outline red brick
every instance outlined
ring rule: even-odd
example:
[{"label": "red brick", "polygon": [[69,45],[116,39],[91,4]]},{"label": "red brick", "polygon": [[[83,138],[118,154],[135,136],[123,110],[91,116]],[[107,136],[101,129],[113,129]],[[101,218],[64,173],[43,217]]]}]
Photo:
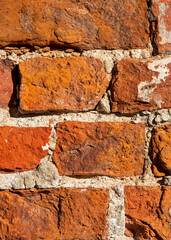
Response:
[{"label": "red brick", "polygon": [[157,23],[157,28],[156,30],[154,26],[154,31],[156,31],[156,36],[154,40],[158,48],[158,52],[161,53],[167,52],[171,52],[171,11],[171,1],[169,0],[152,0],[152,4],[151,9],[152,7],[152,12],[155,18],[155,20]]},{"label": "red brick", "polygon": [[152,142],[151,151],[153,163],[153,171],[156,177],[157,176],[171,175],[171,124],[167,124],[169,125],[165,125],[155,128],[152,133]]},{"label": "red brick", "polygon": [[141,111],[146,110],[154,110],[171,107],[171,57],[162,58],[157,58],[147,60],[129,59],[125,59],[119,62],[111,85],[112,97],[112,112],[132,113]]},{"label": "red brick", "polygon": [[145,48],[149,41],[149,30],[147,6],[146,0],[126,0],[122,1],[112,0],[107,1],[103,0],[93,1],[89,0],[85,1],[81,0],[69,0],[47,1],[49,0],[39,1],[35,0],[29,1],[17,0],[17,2],[13,0],[1,0],[0,5],[0,17],[1,15],[0,26],[1,31],[0,40],[0,47],[10,45],[31,45],[46,46],[50,45],[58,47],[64,46],[82,49],[91,49],[95,48],[114,49],[122,48],[126,49],[135,48]]},{"label": "red brick", "polygon": [[96,175],[119,176],[133,176],[142,174],[144,161],[144,124],[142,123],[137,124],[125,122],[126,123],[106,122],[98,122],[94,123],[82,122],[64,122],[58,124],[57,131],[57,143],[54,155],[54,161],[56,164],[61,175]]},{"label": "red brick", "polygon": [[2,239],[15,240],[21,239],[34,240],[40,239],[49,240],[53,240],[57,239],[64,240],[81,239],[85,240],[96,239],[107,239],[107,228],[106,213],[108,205],[108,190],[92,189],[59,189],[30,190],[10,191],[0,191],[0,236]]},{"label": "red brick", "polygon": [[8,106],[12,96],[13,92],[13,87],[12,72],[13,68],[12,63],[6,60],[0,60],[0,107],[5,108]]},{"label": "red brick", "polygon": [[163,240],[167,240],[171,239],[171,234],[170,227],[171,217],[169,213],[171,206],[171,187],[145,187],[125,186],[125,203],[126,225],[126,235],[133,238],[142,240],[146,239],[157,240],[161,239]]},{"label": "red brick", "polygon": [[4,127],[0,127],[0,172],[4,173],[9,172],[18,172],[32,169],[38,166],[40,162],[41,158],[42,158],[46,155],[48,151],[48,147],[49,139],[51,132],[51,128],[45,127],[30,128],[10,127],[6,126]]},{"label": "red brick", "polygon": [[60,110],[82,111],[93,110],[101,99],[104,94],[105,93],[109,83],[104,67],[100,60],[92,58],[80,57],[76,57],[72,58],[68,57],[66,58],[58,58],[54,59],[46,58],[38,58],[25,62],[21,63],[19,67],[21,76],[20,101],[20,106],[21,110],[28,111],[37,111]]}]

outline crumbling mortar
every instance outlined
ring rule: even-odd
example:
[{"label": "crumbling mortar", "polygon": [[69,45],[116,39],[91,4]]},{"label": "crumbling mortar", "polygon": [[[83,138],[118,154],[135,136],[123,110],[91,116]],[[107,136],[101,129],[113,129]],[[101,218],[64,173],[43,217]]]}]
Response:
[{"label": "crumbling mortar", "polygon": [[[0,126],[4,126],[6,125],[10,126],[25,127],[34,127],[39,126],[43,127],[54,126],[59,122],[68,121],[83,121],[87,122],[114,121],[119,122],[132,121],[136,123],[143,122],[145,122],[147,127],[154,127],[166,124],[171,123],[171,109],[164,109],[153,111],[143,111],[139,113],[131,114],[130,115],[126,114],[113,113],[109,114],[104,113],[100,113],[96,111],[82,112],[83,113],[77,112],[64,113],[60,114],[58,113],[54,113],[43,115],[33,115],[35,114],[27,115],[23,115],[18,112],[15,113],[15,115],[11,116],[8,108],[4,109],[0,107]],[[49,122],[54,122],[52,123]]]},{"label": "crumbling mortar", "polygon": [[38,57],[48,57],[53,58],[62,57],[60,58],[67,57],[77,57],[82,56],[93,57],[101,59],[104,63],[106,65],[107,65],[112,61],[119,61],[125,57],[134,58],[146,59],[151,57],[153,49],[152,48],[151,44],[150,42],[148,48],[142,49],[121,50],[85,50],[81,52],[74,52],[76,51],[69,52],[61,50],[51,50],[47,52],[45,52],[41,51],[41,49],[33,51],[29,51],[25,53],[19,54],[18,54],[11,50],[12,51],[7,51],[0,49],[0,59],[8,59],[12,60],[16,65],[20,62],[28,61],[29,60]]}]

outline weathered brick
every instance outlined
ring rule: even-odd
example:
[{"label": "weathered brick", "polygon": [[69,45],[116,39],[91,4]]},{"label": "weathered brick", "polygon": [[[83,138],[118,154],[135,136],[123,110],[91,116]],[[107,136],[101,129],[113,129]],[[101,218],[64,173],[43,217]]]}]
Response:
[{"label": "weathered brick", "polygon": [[163,240],[167,240],[171,239],[171,230],[170,228],[171,216],[169,212],[171,207],[171,187],[147,187],[125,186],[125,203],[126,225],[126,235],[135,239],[140,239],[142,240],[146,239],[157,240],[161,239]]},{"label": "weathered brick", "polygon": [[144,156],[143,157],[144,149],[144,123],[137,124],[125,122],[126,123],[106,122],[98,122],[94,123],[82,122],[64,122],[58,124],[57,131],[57,143],[54,155],[54,161],[56,164],[61,175],[97,175],[120,176],[133,176],[142,174],[143,170]]},{"label": "weathered brick", "polygon": [[125,59],[119,62],[111,85],[112,97],[112,111],[115,112],[129,113],[138,112],[144,110],[154,110],[163,108],[167,108],[171,107],[171,57],[161,58],[160,57],[148,60],[129,59]]},{"label": "weathered brick", "polygon": [[171,124],[169,124],[167,125],[161,126],[154,129],[152,133],[152,137],[151,152],[153,163],[153,171],[156,177],[157,176],[171,175]]},{"label": "weathered brick", "polygon": [[15,0],[0,0],[0,17],[1,15],[0,26],[1,31],[0,40],[0,47],[8,45],[34,45],[45,46],[49,45],[56,46],[65,46],[83,49],[103,48],[108,49],[115,49],[122,48],[126,49],[135,48],[142,48],[146,47],[149,41],[149,30],[147,6],[146,0],[123,0],[119,1],[115,0],[100,0],[96,1],[88,0],[65,0],[51,1],[47,0],[41,1],[34,0],[30,1],[17,0],[17,4]]},{"label": "weathered brick", "polygon": [[15,240],[21,239],[34,240],[40,239],[49,240],[53,240],[57,239],[64,240],[81,239],[85,240],[96,239],[107,239],[107,228],[106,213],[108,206],[108,190],[92,189],[59,189],[30,190],[6,191],[0,191],[0,236],[2,239]]},{"label": "weathered brick", "polygon": [[21,77],[20,100],[20,108],[25,111],[36,111],[59,110],[86,111],[89,110],[93,110],[102,97],[106,90],[108,86],[109,82],[103,65],[100,60],[94,58],[78,57],[71,58],[70,56],[66,58],[58,58],[54,59],[46,58],[38,58],[25,62],[21,63],[19,66]]},{"label": "weathered brick", "polygon": [[152,0],[152,4],[151,6],[153,17],[156,20],[151,24],[153,24],[152,31],[155,36],[154,37],[154,41],[157,46],[158,50],[159,53],[170,52],[171,52],[171,9],[171,1],[169,0]]},{"label": "weathered brick", "polygon": [[32,169],[38,166],[40,162],[41,158],[45,156],[49,147],[49,139],[51,132],[51,128],[45,127],[29,128],[11,127],[5,126],[0,128],[0,172],[6,173],[7,172],[18,172]]},{"label": "weathered brick", "polygon": [[10,102],[13,92],[13,85],[12,74],[13,66],[11,62],[6,60],[0,60],[0,107],[4,108],[8,106]]}]

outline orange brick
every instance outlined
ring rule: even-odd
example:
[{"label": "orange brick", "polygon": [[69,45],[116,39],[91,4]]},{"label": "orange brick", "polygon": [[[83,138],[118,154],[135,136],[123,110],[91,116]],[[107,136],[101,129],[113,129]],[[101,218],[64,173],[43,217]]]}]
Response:
[{"label": "orange brick", "polygon": [[152,133],[152,138],[151,151],[153,163],[153,171],[156,177],[157,176],[171,175],[171,124],[169,124],[167,125],[161,126],[154,129]]},{"label": "orange brick", "polygon": [[171,187],[147,187],[125,186],[125,203],[126,225],[126,235],[135,239],[147,239],[158,240],[160,239],[167,240],[171,239],[171,235],[170,226],[171,217],[169,213],[169,209],[171,208]]},{"label": "orange brick", "polygon": [[17,239],[38,240],[36,239],[53,240],[57,239],[64,240],[81,239],[85,240],[96,239],[107,239],[107,227],[106,214],[108,206],[108,190],[92,189],[62,189],[59,188],[55,189],[33,190],[7,191],[0,191],[0,234],[1,238],[11,240]]},{"label": "orange brick", "polygon": [[13,65],[12,67],[12,62],[5,60],[0,60],[0,107],[4,108],[8,106],[10,102],[13,92],[13,86],[12,71],[14,67]]},{"label": "orange brick", "polygon": [[19,67],[21,76],[20,101],[20,106],[21,110],[26,111],[37,111],[60,110],[80,111],[84,111],[93,110],[101,99],[107,88],[109,83],[104,67],[100,60],[92,58],[80,57],[76,57],[72,58],[68,57],[66,58],[58,58],[54,59],[46,58],[38,58],[31,60],[27,62],[20,63]]},{"label": "orange brick", "polygon": [[147,60],[129,59],[125,59],[119,62],[117,66],[117,70],[115,74],[111,85],[112,97],[112,112],[132,113],[141,111],[146,110],[154,110],[171,107],[171,57],[167,57],[163,58],[157,57],[159,58],[155,58]]},{"label": "orange brick", "polygon": [[42,158],[47,154],[48,150],[49,139],[51,132],[51,128],[45,127],[30,128],[10,127],[4,126],[6,127],[0,127],[0,172],[4,173],[9,172],[18,172],[26,170],[30,170],[38,166],[40,162],[41,158]]},{"label": "orange brick", "polygon": [[99,0],[93,1],[89,0],[85,1],[81,0],[64,0],[52,1],[46,0],[42,1],[32,0],[33,1],[13,0],[0,0],[0,14],[1,18],[0,25],[1,32],[0,39],[0,47],[10,45],[17,45],[46,46],[50,45],[58,47],[65,46],[69,48],[84,49],[100,49],[117,49],[122,48],[126,49],[137,48],[145,48],[149,41],[149,30],[147,4],[145,0],[127,0],[123,1],[111,0],[105,1]]},{"label": "orange brick", "polygon": [[145,127],[143,123],[136,124],[125,122],[126,123],[106,122],[98,122],[94,123],[82,122],[64,122],[58,124],[57,131],[57,142],[56,149],[54,153],[54,161],[56,164],[61,175],[96,175],[119,176],[131,176],[143,174],[144,156],[144,142],[145,136],[144,129]]},{"label": "orange brick", "polygon": [[158,51],[160,53],[171,52],[171,10],[171,1],[169,0],[152,0],[152,7],[151,5],[153,16],[154,16],[156,21],[157,21],[157,29],[154,29],[156,36],[154,40],[156,45],[157,45]]}]

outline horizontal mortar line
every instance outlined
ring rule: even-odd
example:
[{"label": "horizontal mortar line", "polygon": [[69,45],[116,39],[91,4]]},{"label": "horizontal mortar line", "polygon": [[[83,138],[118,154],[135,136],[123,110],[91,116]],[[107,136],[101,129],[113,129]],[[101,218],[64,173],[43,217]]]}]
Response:
[{"label": "horizontal mortar line", "polygon": [[[53,124],[48,125],[50,124],[47,122],[46,124],[43,120],[42,122],[40,121],[37,123],[33,122],[36,120],[34,119],[26,123],[15,121],[11,121],[6,123],[2,122],[2,124],[0,121],[0,127],[6,126],[13,127],[28,127],[26,128],[33,127],[52,127],[57,125],[58,123],[63,122],[71,121],[86,122],[90,123],[103,122],[107,122],[124,123],[130,123],[135,122],[133,123],[137,124],[141,122],[147,123],[143,119],[138,121],[139,122],[131,120],[133,119],[119,120],[114,119],[108,120],[104,119],[96,120],[88,120],[80,119],[58,120],[52,119],[56,122]],[[159,124],[157,125],[155,124],[151,126],[148,126],[148,123],[146,127],[149,129],[171,123],[170,121]]]},{"label": "horizontal mortar line", "polygon": [[[45,56],[49,54],[49,55],[53,53],[62,54],[66,55],[67,56],[73,56],[73,54],[77,54],[81,56],[82,56],[85,54],[90,54],[105,53],[109,54],[114,55],[117,53],[119,53],[123,52],[123,54],[127,56],[128,53],[136,53],[144,51],[148,51],[150,54],[152,51],[152,49],[148,47],[144,48],[132,49],[124,50],[126,49],[99,49],[85,50],[78,52],[80,51],[74,51],[70,53],[63,50],[58,49],[46,51],[42,50],[44,49],[40,47],[40,49],[36,50],[32,50],[22,54],[21,53],[17,53],[14,51],[19,50],[21,50],[19,46],[17,49],[12,50],[4,49],[0,49],[0,54],[6,53],[6,55],[13,55],[18,56],[21,58],[23,57],[21,56],[26,56],[30,57],[29,55],[33,54]],[[31,49],[27,48],[22,51]]]},{"label": "horizontal mortar line", "polygon": [[[0,125],[14,125],[12,124],[23,126],[35,125],[43,125],[49,126],[49,120],[52,119],[55,121],[55,124],[60,122],[71,121],[90,122],[115,122],[129,122],[133,121],[131,117],[121,117],[121,118],[110,115],[111,116],[107,115],[102,116],[97,114],[98,115],[85,115],[79,116],[75,115],[75,116],[68,114],[69,115],[57,117],[57,116],[54,115],[52,116],[42,116],[36,117],[38,116],[29,117],[25,119],[25,123],[23,120],[23,118],[6,118],[5,121],[0,122]],[[142,118],[140,121],[144,121]],[[37,122],[34,121],[38,120],[37,121]],[[85,119],[86,118],[88,119]]]},{"label": "horizontal mortar line", "polygon": [[[5,187],[5,182],[4,184],[0,184],[0,188],[1,190],[14,189],[25,189],[38,188],[42,189],[51,188],[63,188],[61,187],[68,188],[110,188],[108,189],[118,186],[118,185],[123,186],[151,186],[149,187],[156,186],[160,186],[160,184],[156,182],[160,179],[155,179],[152,177],[149,178],[148,181],[143,182],[143,180],[139,181],[138,185],[136,185],[135,181],[141,176],[131,177],[118,177],[112,178],[101,176],[92,177],[88,178],[77,179],[72,177],[63,176],[59,176],[55,179],[53,179],[54,183],[56,180],[56,184],[44,183],[43,182],[41,187],[39,183],[39,187],[35,186],[37,180],[36,178],[32,179],[35,180],[34,184],[28,188],[27,186],[19,187],[17,187],[17,182],[15,186],[15,179],[16,181],[19,177],[18,181],[23,181],[24,183],[24,178],[25,176],[23,171],[21,177],[21,173],[0,174],[0,182],[3,181],[3,183],[5,178],[7,182],[8,180],[8,186]],[[27,171],[27,175],[30,171],[33,171],[31,170]],[[42,179],[42,182],[44,180],[46,179]]]},{"label": "horizontal mortar line", "polygon": [[83,57],[81,56],[87,57],[91,57],[99,59],[103,62],[104,62],[105,67],[105,61],[109,66],[110,64],[110,68],[109,72],[106,68],[107,73],[111,73],[113,67],[114,61],[119,61],[124,58],[125,58],[147,59],[152,57],[152,50],[148,48],[144,48],[146,49],[140,49],[122,50],[124,49],[116,50],[98,50],[100,49],[83,51],[82,53],[72,52],[74,53],[67,53],[63,51],[56,50],[48,52],[45,53],[36,51],[30,52],[23,54],[17,54],[14,52],[10,52],[10,55],[9,53],[4,51],[5,50],[0,50],[0,59],[8,59],[12,60],[16,64],[39,57],[46,58],[53,58],[74,57]]}]

